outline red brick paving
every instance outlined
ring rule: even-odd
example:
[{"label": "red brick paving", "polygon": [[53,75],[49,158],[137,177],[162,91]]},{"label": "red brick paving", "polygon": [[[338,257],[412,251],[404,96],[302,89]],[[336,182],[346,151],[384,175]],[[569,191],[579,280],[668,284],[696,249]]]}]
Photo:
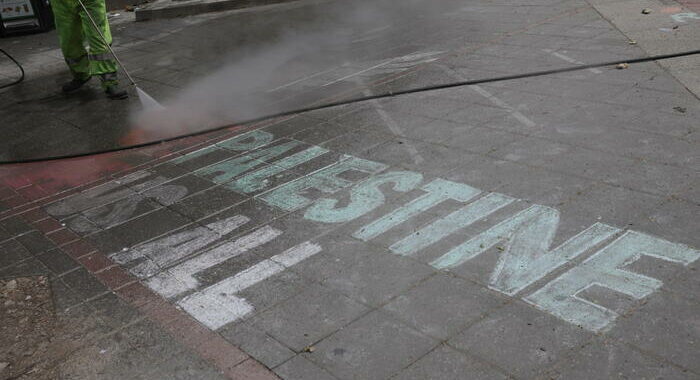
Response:
[{"label": "red brick paving", "polygon": [[108,258],[102,253],[97,252],[81,257],[78,261],[89,271],[95,273],[100,272],[106,269],[115,265],[115,263]]},{"label": "red brick paving", "polygon": [[34,223],[34,227],[45,234],[55,231],[64,227],[59,222],[52,218],[47,218],[42,220],[41,220]]},{"label": "red brick paving", "polygon": [[43,233],[67,254],[78,262],[113,292],[166,330],[182,344],[219,369],[223,374],[232,379],[277,379],[276,375],[237,347],[233,346],[221,336],[205,327],[191,317],[148,289],[127,272],[90,244],[49,216],[40,206],[54,201],[134,171],[140,170],[171,159],[177,156],[263,125],[259,124],[251,127],[235,127],[206,136],[191,137],[171,143],[158,145],[135,152],[122,152],[75,159],[0,167],[0,205],[6,209],[0,212],[0,219],[17,215]]},{"label": "red brick paving", "polygon": [[96,249],[89,243],[83,240],[79,240],[63,246],[61,249],[74,259],[78,259],[84,256],[96,251]]},{"label": "red brick paving", "polygon": [[136,279],[129,275],[125,270],[117,266],[115,266],[104,270],[98,273],[95,273],[95,277],[106,286],[111,289],[116,290],[128,284],[132,283],[136,281]]},{"label": "red brick paving", "polygon": [[60,246],[73,242],[79,239],[79,236],[70,230],[66,228],[62,228],[62,229],[54,231],[45,235],[55,243]]}]

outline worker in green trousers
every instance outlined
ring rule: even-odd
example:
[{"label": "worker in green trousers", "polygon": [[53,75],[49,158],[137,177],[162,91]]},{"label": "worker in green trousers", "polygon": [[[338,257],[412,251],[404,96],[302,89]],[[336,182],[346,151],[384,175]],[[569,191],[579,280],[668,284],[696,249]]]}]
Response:
[{"label": "worker in green trousers", "polygon": [[89,81],[92,76],[98,76],[101,80],[103,89],[110,99],[124,99],[128,97],[128,93],[119,86],[117,75],[117,64],[105,43],[111,44],[112,38],[106,14],[105,0],[81,0],[99,28],[99,33],[90,19],[86,15],[78,0],[53,0],[52,5],[61,48],[66,62],[74,78],[62,87],[63,93],[71,93],[76,91]]}]

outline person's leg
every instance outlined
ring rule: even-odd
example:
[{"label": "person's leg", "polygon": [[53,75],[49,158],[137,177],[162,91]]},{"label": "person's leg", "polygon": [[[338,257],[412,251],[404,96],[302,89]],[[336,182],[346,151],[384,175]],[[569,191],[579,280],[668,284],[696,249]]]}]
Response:
[{"label": "person's leg", "polygon": [[64,92],[71,92],[76,90],[91,78],[88,56],[87,52],[84,46],[84,38],[82,30],[82,24],[79,4],[74,0],[53,0],[52,5],[56,28],[58,32],[60,46],[66,62],[73,76],[73,80],[63,86]]},{"label": "person's leg", "polygon": [[106,14],[106,9],[104,0],[82,0],[90,15],[99,29],[99,32],[95,30],[95,26],[89,18],[81,11],[83,32],[89,44],[89,57],[90,74],[100,77],[103,88],[110,98],[121,99],[128,97],[127,92],[119,88],[119,84],[117,74],[117,63],[109,50],[108,45],[112,43],[112,38]]}]

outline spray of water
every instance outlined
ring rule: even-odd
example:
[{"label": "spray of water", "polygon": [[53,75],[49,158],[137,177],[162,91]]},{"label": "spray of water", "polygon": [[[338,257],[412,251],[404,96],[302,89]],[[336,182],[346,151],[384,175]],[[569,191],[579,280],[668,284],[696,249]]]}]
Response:
[{"label": "spray of water", "polygon": [[[242,29],[231,38],[236,45],[229,48],[218,46],[207,46],[204,40],[200,49],[215,49],[228,56],[220,60],[218,67],[164,102],[164,108],[137,87],[138,94],[144,107],[132,117],[134,126],[128,140],[121,141],[130,144],[165,138],[231,124],[241,121],[305,106],[316,99],[280,96],[285,92],[269,92],[274,88],[300,77],[332,67],[348,67],[348,71],[357,70],[350,62],[379,60],[406,44],[398,29],[420,32],[440,28],[432,16],[444,13],[447,0],[439,7],[431,0],[358,0],[326,3],[283,12],[275,16],[262,15],[250,22],[249,30]],[[212,56],[211,51],[192,51],[193,56]],[[405,46],[404,54],[414,52],[415,46]]]},{"label": "spray of water", "polygon": [[148,112],[161,112],[166,109],[152,97],[136,85],[135,87],[136,92],[142,107],[142,110]]}]

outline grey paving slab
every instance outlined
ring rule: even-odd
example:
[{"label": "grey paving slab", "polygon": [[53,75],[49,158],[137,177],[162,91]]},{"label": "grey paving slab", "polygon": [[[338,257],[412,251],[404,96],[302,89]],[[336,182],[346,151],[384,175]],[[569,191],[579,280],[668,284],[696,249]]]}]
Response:
[{"label": "grey paving slab", "polygon": [[30,258],[31,254],[18,242],[14,240],[8,240],[0,243],[0,249],[3,253],[0,257],[0,268],[4,268],[16,264],[21,261]]},{"label": "grey paving slab", "polygon": [[307,290],[253,318],[251,322],[254,326],[266,332],[277,339],[296,352],[300,352],[305,348],[341,329],[360,316],[366,313],[369,309],[347,297],[319,286],[312,286]]},{"label": "grey paving slab", "polygon": [[88,304],[95,310],[95,314],[99,316],[104,322],[114,329],[118,329],[134,323],[138,320],[144,318],[137,310],[120,299],[112,293],[108,293],[104,295],[92,300]]},{"label": "grey paving slab", "polygon": [[412,115],[405,112],[401,113],[390,111],[385,111],[380,115],[384,115],[381,120],[364,127],[373,131],[389,133],[395,136],[408,138],[420,141],[431,142],[439,142],[440,135],[437,135],[438,129],[432,130],[429,125],[436,123],[434,119],[430,117]]},{"label": "grey paving slab", "polygon": [[[79,349],[72,355],[68,357],[58,365],[58,369],[62,375],[77,378],[106,378],[118,376],[126,376],[136,379],[143,379],[143,371],[149,368],[143,363],[137,365],[130,361],[126,363],[122,358],[131,348],[129,345],[119,341],[112,337],[106,337]],[[116,363],[122,362],[121,366]]]},{"label": "grey paving slab", "polygon": [[0,225],[0,243],[4,242],[9,239],[13,237],[13,235],[8,232],[2,227]]},{"label": "grey paving slab", "polygon": [[16,216],[11,216],[13,217],[6,218],[0,221],[0,226],[8,233],[13,236],[16,236],[32,230],[32,228],[27,222],[23,221],[20,217]]},{"label": "grey paving slab", "polygon": [[680,273],[676,274],[676,278],[670,281],[665,284],[665,288],[672,292],[689,298],[696,303],[700,298],[700,294],[697,290],[700,286],[700,277],[698,273],[700,270],[698,263],[696,262],[684,267],[684,273]]},{"label": "grey paving slab", "polygon": [[16,237],[16,241],[18,241],[30,254],[35,255],[45,252],[56,247],[57,246],[39,231],[33,231]]},{"label": "grey paving slab", "polygon": [[95,341],[113,331],[101,318],[92,315],[94,309],[87,304],[82,303],[65,310],[57,310],[56,316],[58,320],[71,327],[64,333],[68,338],[80,341],[84,340],[91,341]]},{"label": "grey paving slab", "polygon": [[[448,146],[479,154],[486,154],[525,138],[523,135],[492,128],[488,128],[476,127],[475,129],[457,132],[455,136],[448,136],[440,142]],[[430,126],[437,128],[436,124]],[[436,134],[440,132],[436,131]]]},{"label": "grey paving slab", "polygon": [[66,254],[59,249],[54,249],[40,255],[36,258],[43,263],[54,275],[59,276],[78,267],[79,265],[76,261],[71,258]]},{"label": "grey paving slab", "polygon": [[698,333],[693,321],[696,319],[698,304],[680,295],[661,293],[649,298],[648,302],[632,313],[619,320],[611,334],[631,344],[690,371],[694,374],[698,374],[698,366],[695,359],[697,351]]},{"label": "grey paving slab", "polygon": [[462,379],[466,377],[476,379],[508,379],[509,377],[503,373],[491,367],[445,345],[441,345],[413,364],[399,373],[393,379],[435,380]]},{"label": "grey paving slab", "polygon": [[242,215],[250,220],[238,228],[225,233],[230,236],[234,236],[251,230],[256,227],[266,224],[275,219],[285,215],[285,212],[279,210],[271,207],[262,202],[251,199],[233,205],[233,207],[227,207],[220,212],[214,214],[199,221],[198,223],[215,229],[219,228],[217,232],[223,232],[226,230],[216,227],[216,223],[237,216]]},{"label": "grey paving slab", "polygon": [[407,139],[396,139],[373,149],[368,156],[372,160],[411,170],[418,170],[424,173],[432,175],[438,175],[443,174],[455,168],[468,157],[468,153],[462,152],[439,145],[433,144]]},{"label": "grey paving slab", "polygon": [[[272,307],[277,305],[307,290],[311,285],[300,276],[292,272],[283,272],[266,279],[240,292],[240,295],[250,302],[256,308],[256,312],[245,317],[250,318],[255,317],[257,313],[261,313]],[[261,259],[259,256],[253,265],[259,263]]]},{"label": "grey paving slab", "polygon": [[104,252],[114,253],[122,250],[125,248],[123,243],[114,235],[107,231],[99,231],[84,238],[96,248]]},{"label": "grey paving slab", "polygon": [[573,200],[559,207],[562,213],[574,217],[588,215],[606,223],[623,228],[638,229],[637,222],[644,219],[644,215],[654,210],[664,202],[665,198],[633,191],[623,188],[601,184],[595,184]]},{"label": "grey paving slab", "polygon": [[45,265],[35,258],[29,258],[8,266],[0,270],[0,278],[7,279],[11,279],[16,277],[29,276],[46,275],[50,273],[50,272]]},{"label": "grey paving slab", "polygon": [[46,207],[46,211],[51,215],[57,218],[62,219],[82,211],[92,208],[97,207],[119,200],[134,194],[134,191],[125,186],[113,181],[104,184],[94,187],[51,204]]},{"label": "grey paving slab", "polygon": [[238,155],[238,152],[235,152],[215,146],[207,146],[185,155],[174,159],[172,163],[187,170],[193,171],[228,159]]},{"label": "grey paving slab", "polygon": [[386,378],[417,360],[437,345],[437,341],[431,339],[386,316],[380,312],[375,311],[354,322],[342,330],[327,338],[315,346],[315,351],[306,357],[335,376],[342,379],[369,379]]},{"label": "grey paving slab", "polygon": [[223,328],[218,332],[228,341],[244,350],[257,360],[271,369],[287,362],[295,356],[295,353],[289,348],[259,329],[246,322],[235,323]]},{"label": "grey paving slab", "polygon": [[119,331],[119,335],[132,347],[131,351],[125,354],[124,360],[134,365],[139,365],[145,362],[150,362],[156,365],[177,356],[184,354],[188,354],[186,350],[176,343],[175,339],[168,334],[152,322],[147,320],[143,320],[129,326]]},{"label": "grey paving slab", "polygon": [[475,324],[459,335],[449,340],[448,344],[472,354],[504,369],[517,377],[529,378],[536,374],[540,371],[567,357],[571,352],[580,348],[592,337],[590,333],[559,320],[551,316],[541,313],[529,306],[516,302],[493,313],[480,322]]},{"label": "grey paving slab", "polygon": [[198,220],[224,210],[245,201],[248,197],[235,192],[224,186],[216,186],[203,191],[180,200],[169,206],[173,210],[193,220]]},{"label": "grey paving slab", "polygon": [[[123,223],[129,220],[146,214],[154,211],[162,207],[160,204],[139,194],[135,194],[114,202],[84,211],[81,216],[86,219],[88,223],[95,226],[99,229],[107,229]],[[80,231],[90,230],[90,225],[86,226],[82,218],[76,218],[67,223],[70,229],[74,227]]]},{"label": "grey paving slab", "polygon": [[452,181],[469,184],[471,186],[487,191],[501,192],[509,196],[529,201],[533,203],[557,207],[582,194],[592,186],[591,181],[553,171],[525,166],[514,162],[486,157],[476,157],[475,159],[467,161],[461,166],[450,172],[445,178]]},{"label": "grey paving slab", "polygon": [[405,322],[414,328],[428,335],[441,339],[447,339],[488,313],[504,305],[507,300],[499,295],[484,288],[457,278],[442,274],[437,274],[421,283],[404,294],[400,295],[382,308],[396,318]]},{"label": "grey paving slab", "polygon": [[311,144],[318,145],[343,135],[353,130],[354,126],[346,124],[340,124],[332,122],[334,123],[324,123],[304,130],[291,135],[291,138],[309,143]]},{"label": "grey paving slab", "polygon": [[695,247],[700,246],[700,239],[696,233],[697,229],[698,205],[691,203],[673,200],[665,202],[653,210],[649,210],[644,218],[638,219],[638,223],[636,228],[654,235],[667,237],[670,240],[677,241]]},{"label": "grey paving slab", "polygon": [[679,192],[679,198],[689,200],[696,203],[699,198],[700,200],[700,187],[696,182],[692,182],[688,187],[684,189]]},{"label": "grey paving slab", "polygon": [[[253,251],[263,257],[269,257],[275,254],[281,253],[289,248],[296,246],[305,242],[313,240],[335,229],[337,226],[333,224],[323,223],[318,223],[304,219],[303,212],[295,212],[283,216],[272,221],[268,226],[283,232],[273,240],[268,243],[254,249]],[[330,250],[334,250],[334,243],[322,248]]]},{"label": "grey paving slab", "polygon": [[149,325],[149,332],[142,331],[145,325],[141,323],[127,328],[115,334],[101,339],[77,352],[60,365],[61,372],[68,376],[79,378],[96,378],[103,379],[125,377],[137,379],[154,378],[163,378],[166,374],[174,379],[192,378],[211,379],[220,379],[224,377],[204,362],[186,351],[172,349],[172,341],[157,328],[153,325]]},{"label": "grey paving slab", "polygon": [[[491,154],[497,157],[525,164],[552,169],[570,174],[602,181],[614,185],[620,185],[629,188],[654,194],[664,196],[680,192],[692,182],[694,176],[690,170],[647,162],[640,162],[630,159],[610,154],[534,138],[528,138],[509,145]],[[654,177],[660,179],[653,182],[643,180],[649,177]]]},{"label": "grey paving slab", "polygon": [[473,102],[465,103],[461,109],[457,109],[440,117],[441,120],[446,120],[465,125],[478,126],[485,126],[500,127],[503,129],[500,125],[492,123],[487,123],[498,118],[503,118],[508,116],[508,112],[492,103],[481,95],[475,96],[475,92],[469,89],[457,89],[457,90],[445,92],[445,96],[459,99],[463,98],[466,94],[475,98]]},{"label": "grey paving slab", "polygon": [[[141,216],[119,225],[106,230],[109,242],[106,246],[108,254],[124,248],[128,248],[159,236],[183,226],[191,222],[179,214],[167,209],[160,209],[151,213]],[[121,247],[114,246],[121,245]]]},{"label": "grey paving slab", "polygon": [[363,260],[366,256],[383,254],[382,249],[359,242],[355,239],[348,236],[339,231],[334,231],[322,236],[314,239],[313,241],[325,249],[315,255],[306,259],[290,268],[293,272],[298,273],[306,279],[318,283],[340,276],[349,267]]},{"label": "grey paving slab", "polygon": [[552,379],[600,379],[623,378],[648,379],[693,379],[695,375],[684,369],[642,353],[619,342],[600,340],[596,340],[580,351],[569,360],[561,363],[551,370],[547,371],[546,377]]},{"label": "grey paving slab", "polygon": [[185,380],[194,378],[208,380],[221,380],[227,378],[221,372],[202,359],[189,355],[182,355],[170,359],[163,363],[145,376],[147,378],[157,378],[160,376],[169,376],[169,378],[176,380]]},{"label": "grey paving slab", "polygon": [[576,100],[589,100],[594,99],[600,102],[613,102],[619,94],[623,93],[630,89],[634,86],[634,82],[629,81],[623,82],[607,81],[603,83],[607,77],[613,76],[616,72],[597,70],[604,74],[598,74],[601,78],[595,81],[591,81],[596,74],[589,72],[581,72],[582,76],[582,80],[577,80],[566,78],[562,76],[548,76],[535,80],[529,81],[525,84],[518,81],[513,81],[513,87],[521,91],[529,92],[548,95],[565,98],[570,100],[570,107],[576,107]]},{"label": "grey paving slab", "polygon": [[156,202],[164,206],[169,206],[193,194],[196,194],[214,186],[213,182],[207,181],[192,174],[189,174],[142,192],[143,196]]},{"label": "grey paving slab", "polygon": [[108,289],[83,268],[79,268],[64,275],[61,278],[66,285],[70,288],[80,297],[84,300],[92,298],[105,293]]},{"label": "grey paving slab", "polygon": [[392,137],[389,133],[375,132],[373,131],[360,130],[356,131],[353,131],[319,145],[332,151],[348,154],[365,159],[373,147],[380,145],[390,140]]},{"label": "grey paving slab", "polygon": [[307,359],[303,355],[299,355],[274,369],[277,375],[284,379],[293,380],[313,379],[324,380],[330,380],[337,379],[327,372]]},{"label": "grey paving slab", "polygon": [[177,166],[170,163],[164,163],[142,171],[138,171],[116,179],[115,183],[123,184],[136,192],[140,193],[161,185],[176,178],[186,175],[187,171]]},{"label": "grey paving slab", "polygon": [[79,235],[83,236],[98,232],[101,228],[96,224],[88,219],[84,216],[80,214],[76,214],[61,221],[67,228]]},{"label": "grey paving slab", "polygon": [[60,278],[55,278],[50,280],[50,284],[52,292],[52,300],[57,311],[58,312],[62,312],[78,304],[83,301],[77,292],[68,287]]},{"label": "grey paving slab", "polygon": [[[657,135],[671,136],[677,138],[683,138],[695,129],[691,116],[677,112],[672,113],[666,112],[651,112],[647,110],[621,105],[595,103],[584,101],[576,101],[576,107],[570,112],[564,113],[559,117],[552,115],[542,122],[549,127],[547,130],[552,132],[548,136],[555,137],[559,134],[578,134],[582,139],[581,143],[590,145],[595,142],[594,136],[601,136],[608,132],[615,133],[617,129],[645,132],[650,132]],[[649,136],[652,140],[660,138]],[[672,151],[667,154],[674,154]]]},{"label": "grey paving slab", "polygon": [[397,113],[405,113],[426,118],[442,118],[446,115],[458,110],[465,108],[465,103],[475,98],[464,96],[460,99],[442,96],[439,92],[437,93],[417,94],[409,95],[403,98],[399,98],[391,99],[379,102],[377,105],[390,114],[393,115]]},{"label": "grey paving slab", "polygon": [[360,256],[354,265],[343,268],[336,276],[330,277],[321,283],[326,286],[363,303],[374,306],[380,306],[414,286],[434,272],[432,268],[403,257],[387,253],[380,253],[376,255]]}]

